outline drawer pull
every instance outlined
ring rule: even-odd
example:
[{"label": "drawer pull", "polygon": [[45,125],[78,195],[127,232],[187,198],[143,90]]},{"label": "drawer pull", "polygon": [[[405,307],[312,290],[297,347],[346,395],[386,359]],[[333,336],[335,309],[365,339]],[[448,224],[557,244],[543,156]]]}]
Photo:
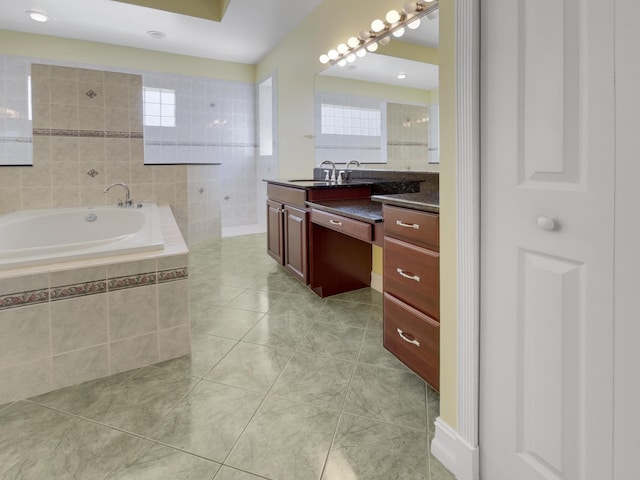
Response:
[{"label": "drawer pull", "polygon": [[332,225],[341,226],[343,225],[342,222],[334,220],[330,220],[330,222]]},{"label": "drawer pull", "polygon": [[396,220],[396,225],[407,228],[412,228],[417,230],[421,227],[420,226],[419,224],[409,224],[405,223],[400,220]]},{"label": "drawer pull", "polygon": [[405,278],[416,281],[416,282],[420,282],[420,277],[416,275],[413,275],[409,273],[405,273],[401,268],[397,268],[396,270],[398,274]]},{"label": "drawer pull", "polygon": [[414,338],[411,339],[407,337],[403,331],[399,328],[397,328],[397,332],[398,334],[405,342],[410,343],[419,347],[420,347],[420,342]]}]

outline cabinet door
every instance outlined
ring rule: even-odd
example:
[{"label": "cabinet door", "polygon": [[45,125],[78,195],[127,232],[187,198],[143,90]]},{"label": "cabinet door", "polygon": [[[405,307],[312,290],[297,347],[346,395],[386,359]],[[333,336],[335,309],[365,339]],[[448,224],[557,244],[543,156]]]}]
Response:
[{"label": "cabinet door", "polygon": [[285,226],[284,224],[285,245],[284,266],[303,283],[307,284],[308,274],[308,229],[307,212],[287,205],[285,205],[284,210]]},{"label": "cabinet door", "polygon": [[282,204],[271,200],[267,200],[267,243],[267,253],[279,263],[284,266],[283,224],[282,216],[283,208]]}]

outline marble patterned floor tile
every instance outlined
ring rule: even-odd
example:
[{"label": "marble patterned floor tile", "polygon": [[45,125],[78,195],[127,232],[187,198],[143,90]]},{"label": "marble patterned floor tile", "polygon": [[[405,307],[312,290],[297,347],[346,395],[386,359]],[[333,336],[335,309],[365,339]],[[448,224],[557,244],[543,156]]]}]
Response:
[{"label": "marble patterned floor tile", "polygon": [[307,332],[298,347],[298,350],[332,357],[345,360],[355,361],[360,350],[365,330],[361,328],[345,326],[322,322],[315,322]]},{"label": "marble patterned floor tile", "polygon": [[430,437],[433,438],[435,434],[435,421],[439,415],[440,411],[439,395],[440,394],[427,384],[426,389],[427,408],[428,424],[428,429]]},{"label": "marble patterned floor tile", "polygon": [[152,367],[148,367],[143,369],[135,376],[111,390],[90,406],[83,412],[82,416],[100,423],[132,433],[144,436],[197,384],[198,380],[182,374]]},{"label": "marble patterned floor tile", "polygon": [[263,400],[263,395],[232,387],[211,382],[204,380],[148,435],[153,439],[163,443],[217,462],[223,461],[249,422]]},{"label": "marble patterned floor tile", "polygon": [[304,317],[293,317],[282,315],[266,314],[243,338],[244,341],[264,345],[283,348],[295,349],[309,329],[313,321]]},{"label": "marble patterned floor tile", "polygon": [[264,313],[225,307],[209,307],[205,309],[199,309],[196,317],[192,319],[192,332],[197,333],[201,333],[235,339],[240,339],[264,316]]},{"label": "marble patterned floor tile", "polygon": [[424,382],[413,373],[361,364],[357,364],[356,370],[350,385],[343,411],[349,413],[426,431],[426,423],[427,419]]},{"label": "marble patterned floor tile", "polygon": [[383,346],[383,333],[381,330],[367,329],[359,356],[358,357],[358,362],[381,367],[398,369],[405,371],[410,371],[407,367]]},{"label": "marble patterned floor tile", "polygon": [[293,350],[277,348],[245,342],[239,342],[211,371],[206,378],[212,381],[257,392],[265,392],[269,390],[293,355]]},{"label": "marble patterned floor tile", "polygon": [[0,475],[23,458],[49,437],[55,437],[69,424],[73,421],[73,417],[49,409],[42,406],[25,401],[19,401],[0,411]]},{"label": "marble patterned floor tile", "polygon": [[139,373],[141,369],[132,370],[89,381],[43,394],[29,399],[34,402],[69,413],[76,415],[83,415],[90,406],[123,383]]},{"label": "marble patterned floor tile", "polygon": [[326,302],[321,310],[315,316],[316,320],[324,322],[340,324],[346,326],[365,328],[370,320],[372,307],[370,304],[353,302],[348,302],[337,300],[330,298]]},{"label": "marble patterned floor tile", "polygon": [[319,479],[338,421],[339,413],[325,409],[294,403],[284,399],[269,396],[245,431],[225,462],[226,465],[275,480],[306,480]]},{"label": "marble patterned floor tile", "polygon": [[291,401],[298,402],[339,411],[341,410],[355,363],[337,359],[299,352],[296,352],[272,388],[270,393],[287,399]]},{"label": "marble patterned floor tile", "polygon": [[49,437],[37,447],[26,457],[14,466],[2,476],[2,480],[40,480],[45,479],[68,480],[102,480],[116,464],[133,449],[140,439],[134,436],[81,419],[75,419],[61,433]]},{"label": "marble patterned floor tile", "polygon": [[370,480],[429,480],[428,463],[428,445],[425,433],[400,426],[351,415],[342,414],[337,433],[321,480],[365,479]]},{"label": "marble patterned floor tile", "polygon": [[455,480],[456,477],[443,466],[439,460],[432,455],[429,456],[430,472],[430,480]]},{"label": "marble patterned floor tile", "polygon": [[361,303],[365,303],[373,305],[382,305],[382,294],[374,289],[368,287],[357,290],[352,291],[339,294],[332,296],[331,299],[336,300],[355,302]]},{"label": "marble patterned floor tile", "polygon": [[192,336],[191,354],[187,355],[155,364],[154,367],[160,368],[177,372],[199,378],[204,378],[207,374],[236,344],[238,340],[203,334],[194,334]]},{"label": "marble patterned floor tile", "polygon": [[267,478],[265,477],[257,476],[249,473],[226,466],[223,466],[218,473],[214,479],[215,480],[261,480]]},{"label": "marble patterned floor tile", "polygon": [[220,464],[153,442],[142,440],[132,453],[127,456],[124,462],[120,465],[108,476],[106,480],[211,480],[220,468]]},{"label": "marble patterned floor tile", "polygon": [[382,305],[372,305],[371,312],[367,325],[367,329],[372,329],[383,330],[384,323],[383,322],[383,309]]},{"label": "marble patterned floor tile", "polygon": [[244,292],[245,288],[217,284],[208,280],[202,281],[194,281],[190,281],[189,294],[190,302],[218,306],[224,306]]},{"label": "marble patterned floor tile", "polygon": [[287,272],[278,271],[255,276],[249,288],[256,290],[275,292],[286,293],[294,287],[294,285],[302,285]]},{"label": "marble patterned floor tile", "polygon": [[302,319],[315,320],[321,311],[326,301],[315,295],[311,297],[307,295],[296,295],[290,294],[282,298],[269,310],[269,314]]},{"label": "marble patterned floor tile", "polygon": [[284,293],[259,290],[250,290],[248,289],[231,301],[225,306],[232,308],[257,312],[266,313],[281,299],[287,295]]}]

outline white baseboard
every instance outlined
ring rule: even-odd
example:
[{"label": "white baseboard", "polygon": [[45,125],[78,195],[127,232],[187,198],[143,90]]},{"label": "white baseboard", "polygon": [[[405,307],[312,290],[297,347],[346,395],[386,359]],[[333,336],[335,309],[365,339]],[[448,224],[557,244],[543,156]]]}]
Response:
[{"label": "white baseboard", "polygon": [[383,292],[383,279],[382,275],[371,272],[371,288],[381,293]]},{"label": "white baseboard", "polygon": [[460,437],[456,431],[438,417],[435,422],[436,430],[434,439],[431,445],[431,452],[447,469],[453,473],[458,480],[479,480],[479,476],[478,447],[473,447]]}]

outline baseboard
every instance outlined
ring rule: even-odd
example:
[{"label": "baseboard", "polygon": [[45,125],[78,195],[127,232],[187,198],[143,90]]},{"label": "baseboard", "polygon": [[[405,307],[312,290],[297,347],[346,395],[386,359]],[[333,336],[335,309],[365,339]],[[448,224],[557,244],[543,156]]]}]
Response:
[{"label": "baseboard", "polygon": [[435,422],[436,430],[434,439],[431,445],[431,452],[447,469],[453,473],[458,480],[479,480],[479,476],[478,447],[473,447],[460,437],[456,431],[438,417]]},{"label": "baseboard", "polygon": [[383,279],[382,275],[371,272],[371,288],[381,293],[383,292]]}]

